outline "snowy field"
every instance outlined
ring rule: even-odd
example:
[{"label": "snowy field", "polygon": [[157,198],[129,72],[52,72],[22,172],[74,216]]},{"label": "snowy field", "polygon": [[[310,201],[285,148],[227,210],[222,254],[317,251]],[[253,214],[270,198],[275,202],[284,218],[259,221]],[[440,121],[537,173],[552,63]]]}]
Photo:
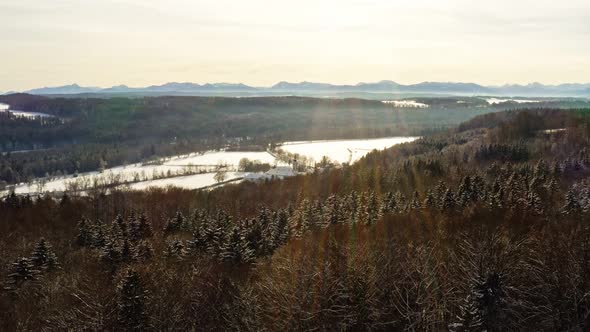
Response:
[{"label": "snowy field", "polygon": [[347,162],[351,163],[358,160],[374,149],[381,150],[399,144],[414,141],[418,137],[392,137],[390,138],[371,139],[359,140],[341,140],[309,141],[285,142],[280,148],[285,151],[313,158],[314,161],[319,162],[323,156],[327,156],[332,160],[341,163]]},{"label": "snowy field", "polygon": [[386,101],[382,101],[382,103],[387,104],[391,104],[396,107],[417,108],[425,108],[429,107],[429,105],[422,103],[417,102],[413,100],[384,100]]},{"label": "snowy field", "polygon": [[18,117],[26,117],[30,118],[41,117],[53,117],[52,115],[44,113],[34,112],[30,112],[15,110],[10,109],[9,105],[0,103],[0,112],[9,112]]},{"label": "snowy field", "polygon": [[187,156],[178,156],[167,160],[163,165],[190,165],[188,164],[197,165],[230,165],[237,166],[242,158],[247,158],[251,160],[258,160],[263,163],[267,163],[271,165],[275,164],[275,158],[267,152],[253,152],[233,151],[231,152],[221,151],[209,152],[201,155]]},{"label": "snowy field", "polygon": [[485,98],[486,102],[491,105],[496,104],[498,104],[508,102],[525,103],[537,103],[541,101],[537,100],[533,100],[517,99],[509,99],[489,98]]},{"label": "snowy field", "polygon": [[[193,153],[166,158],[149,164],[135,164],[110,168],[101,172],[94,172],[82,173],[75,177],[71,175],[63,177],[42,180],[38,179],[29,184],[22,183],[15,186],[14,191],[18,194],[36,193],[43,192],[84,191],[97,185],[110,185],[115,184],[128,188],[141,190],[151,187],[163,187],[174,186],[187,189],[196,189],[206,187],[216,183],[213,172],[218,165],[227,165],[225,181],[242,177],[247,173],[236,172],[240,159],[246,158],[275,166],[286,165],[277,160],[269,152],[242,152],[213,151],[204,153]],[[414,141],[417,137],[392,137],[388,138],[357,140],[336,140],[285,142],[280,148],[288,152],[297,153],[319,162],[324,155],[339,163],[348,162],[354,162],[374,149],[380,150],[397,144]],[[9,191],[5,190],[0,196],[6,195]],[[204,171],[209,173],[199,173]]]},{"label": "snowy field", "polygon": [[[139,182],[128,185],[128,188],[136,190],[143,190],[152,187],[164,188],[165,187],[172,186],[185,189],[198,189],[216,184],[214,177],[215,173],[206,173],[204,174],[200,174],[184,176]],[[226,177],[224,181],[227,181],[243,177],[247,173],[235,172],[227,172]]]}]

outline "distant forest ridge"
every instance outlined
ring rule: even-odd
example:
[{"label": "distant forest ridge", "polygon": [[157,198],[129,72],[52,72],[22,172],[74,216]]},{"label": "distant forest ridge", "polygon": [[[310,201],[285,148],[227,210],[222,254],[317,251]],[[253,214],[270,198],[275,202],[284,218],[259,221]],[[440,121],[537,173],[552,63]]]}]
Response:
[{"label": "distant forest ridge", "polygon": [[473,83],[445,82],[427,82],[405,85],[389,80],[385,80],[377,82],[348,85],[341,85],[325,83],[307,82],[294,83],[283,81],[269,87],[255,87],[239,83],[212,83],[200,84],[188,82],[174,82],[144,87],[131,87],[124,85],[113,86],[108,88],[94,87],[87,87],[76,84],[54,87],[46,87],[23,91],[31,94],[44,95],[99,94],[141,94],[151,94],[160,95],[164,94],[207,95],[224,94],[238,96],[308,95],[354,93],[364,93],[423,94],[479,95],[539,96],[570,97],[590,97],[590,83],[568,83],[556,85],[547,85],[536,82],[524,85],[514,84],[508,84],[500,86],[486,86]]}]

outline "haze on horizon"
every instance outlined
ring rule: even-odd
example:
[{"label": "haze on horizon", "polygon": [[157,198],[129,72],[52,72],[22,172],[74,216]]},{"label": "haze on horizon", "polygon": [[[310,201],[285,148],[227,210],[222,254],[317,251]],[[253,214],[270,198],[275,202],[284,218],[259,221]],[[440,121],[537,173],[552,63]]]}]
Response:
[{"label": "haze on horizon", "polygon": [[173,81],[206,82],[241,82],[255,86],[268,86],[282,80],[326,82],[344,84],[389,79],[406,84],[424,81],[457,81],[493,84],[540,82],[548,84],[571,82],[588,83],[590,75],[590,2],[586,0],[551,1],[503,0],[488,2],[461,0],[369,0],[287,1],[173,0],[169,1],[139,0],[92,0],[18,1],[0,0],[0,91],[19,90],[76,83],[81,85],[106,87],[119,84],[143,86]]}]

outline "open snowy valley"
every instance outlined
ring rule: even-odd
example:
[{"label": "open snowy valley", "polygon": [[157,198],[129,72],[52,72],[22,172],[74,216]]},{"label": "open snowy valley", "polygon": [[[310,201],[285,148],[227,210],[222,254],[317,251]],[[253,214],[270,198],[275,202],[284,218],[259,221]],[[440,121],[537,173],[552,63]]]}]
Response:
[{"label": "open snowy valley", "polygon": [[[413,141],[417,137],[391,137],[375,139],[303,141],[284,142],[272,151],[259,152],[245,151],[211,151],[203,153],[193,153],[154,160],[149,162],[113,167],[98,171],[53,178],[39,178],[26,183],[15,184],[0,193],[2,197],[13,191],[17,194],[61,193],[66,192],[83,194],[91,190],[99,188],[105,189],[114,187],[141,190],[153,187],[165,187],[172,186],[187,189],[199,189],[249,179],[257,179],[272,178],[272,176],[264,177],[262,172],[255,173],[240,171],[240,161],[245,159],[268,165],[272,168],[292,168],[293,159],[297,160],[304,172],[313,171],[317,163],[322,161],[331,165],[351,164],[373,150],[381,150],[399,144]],[[298,174],[295,172],[288,175]]]}]

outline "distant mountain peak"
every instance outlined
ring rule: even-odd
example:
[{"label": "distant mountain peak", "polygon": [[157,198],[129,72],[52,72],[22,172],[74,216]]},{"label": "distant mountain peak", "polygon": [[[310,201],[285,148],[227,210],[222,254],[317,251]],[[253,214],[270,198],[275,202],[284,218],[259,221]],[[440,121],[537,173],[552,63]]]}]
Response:
[{"label": "distant mountain peak", "polygon": [[256,93],[256,95],[274,95],[278,94],[301,95],[309,95],[329,93],[404,93],[469,95],[554,96],[590,96],[590,84],[572,83],[567,83],[556,85],[547,85],[537,82],[529,83],[525,85],[513,84],[507,84],[500,86],[485,86],[474,83],[464,82],[444,82],[426,81],[415,84],[403,85],[391,80],[383,80],[376,82],[360,82],[354,85],[342,85],[314,82],[305,80],[298,82],[281,81],[269,87],[254,87],[241,83],[231,83],[225,82],[200,84],[189,82],[168,82],[161,85],[153,85],[145,87],[131,88],[126,85],[118,85],[104,89],[96,87],[84,87],[75,83],[63,86],[34,89],[24,92],[40,95],[63,94],[98,93],[116,93],[153,94],[191,94],[200,95],[224,93]]}]

